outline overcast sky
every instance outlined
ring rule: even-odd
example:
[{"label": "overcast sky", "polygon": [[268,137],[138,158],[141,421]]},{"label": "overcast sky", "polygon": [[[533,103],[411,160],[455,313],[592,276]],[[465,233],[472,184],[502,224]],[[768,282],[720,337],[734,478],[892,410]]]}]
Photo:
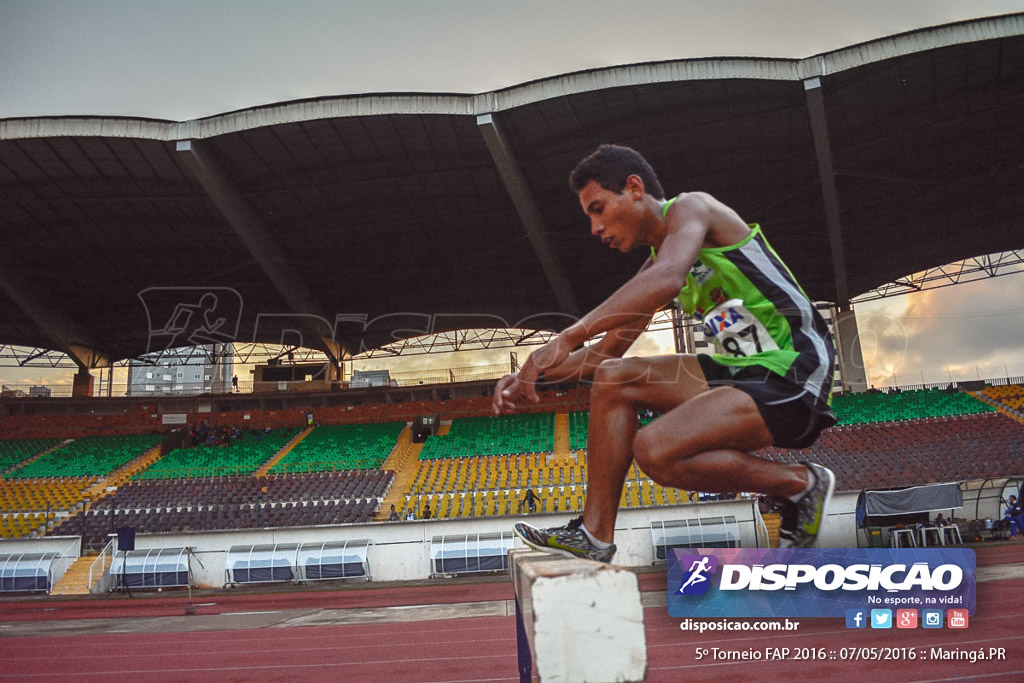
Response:
[{"label": "overcast sky", "polygon": [[[406,91],[478,93],[582,69],[639,62],[717,56],[806,57],[896,33],[969,18],[1024,11],[1024,0],[774,0],[535,1],[371,0],[365,2],[313,0],[0,0],[0,118],[59,115],[124,115],[183,120],[292,99],[359,93]],[[1024,375],[1024,347],[1019,338],[1024,325],[1024,274],[858,307],[871,376],[879,382],[894,372],[904,381],[922,371],[930,382],[970,366]],[[53,380],[54,375],[30,369],[0,369],[4,382]],[[451,366],[452,358],[443,355],[432,361]]]}]

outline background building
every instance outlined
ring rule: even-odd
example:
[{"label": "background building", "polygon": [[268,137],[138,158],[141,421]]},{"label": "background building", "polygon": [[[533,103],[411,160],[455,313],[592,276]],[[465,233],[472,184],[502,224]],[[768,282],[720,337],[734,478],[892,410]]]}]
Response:
[{"label": "background building", "polygon": [[128,385],[128,394],[132,396],[161,395],[181,395],[231,393],[232,387],[234,346],[213,344],[147,354],[141,361],[133,361],[129,364]]}]

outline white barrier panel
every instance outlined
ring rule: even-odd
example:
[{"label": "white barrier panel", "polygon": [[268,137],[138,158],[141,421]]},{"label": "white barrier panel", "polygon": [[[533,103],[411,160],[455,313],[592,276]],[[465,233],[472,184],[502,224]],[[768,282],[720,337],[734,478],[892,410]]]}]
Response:
[{"label": "white barrier panel", "polygon": [[616,566],[529,550],[512,550],[509,554],[516,599],[520,654],[520,680],[530,680],[531,663],[540,681],[641,681],[646,674],[647,660],[643,613],[637,577],[633,572]]}]

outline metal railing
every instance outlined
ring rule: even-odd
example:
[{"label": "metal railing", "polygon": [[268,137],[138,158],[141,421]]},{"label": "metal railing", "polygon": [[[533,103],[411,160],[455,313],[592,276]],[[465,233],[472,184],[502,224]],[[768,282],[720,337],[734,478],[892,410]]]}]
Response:
[{"label": "metal railing", "polygon": [[[115,383],[109,390],[106,383],[97,382],[93,389],[93,397],[112,397],[116,398],[133,397],[220,397],[237,394],[309,391],[329,391],[338,383],[320,379],[307,381],[239,381],[236,391],[230,387],[225,390],[213,389],[200,383],[186,383],[158,388],[150,392],[131,387],[126,383]],[[414,387],[420,385],[447,384],[499,379],[510,371],[509,363],[492,365],[428,370],[390,372],[389,377],[391,387]],[[15,383],[2,385],[2,398],[71,398],[73,393],[72,384],[42,384]],[[348,381],[340,383],[348,388]]]},{"label": "metal railing", "polygon": [[[91,563],[89,573],[89,589],[91,593],[95,585],[94,580],[94,574],[98,574],[95,579],[97,583],[103,580],[106,575],[106,571],[112,562],[116,538],[112,538],[103,549],[95,560]],[[103,589],[96,591],[101,593]]]},{"label": "metal railing", "polygon": [[52,562],[49,570],[50,578],[50,591],[56,585],[67,571],[74,563],[78,558],[77,548],[79,541],[72,541],[60,551],[59,556]]}]

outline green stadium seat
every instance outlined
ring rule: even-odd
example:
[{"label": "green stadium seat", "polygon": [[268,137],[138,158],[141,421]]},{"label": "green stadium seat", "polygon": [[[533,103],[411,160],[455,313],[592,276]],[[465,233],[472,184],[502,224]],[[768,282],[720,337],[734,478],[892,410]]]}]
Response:
[{"label": "green stadium seat", "polygon": [[376,469],[380,468],[395,446],[399,435],[405,427],[405,422],[318,426],[300,442],[269,471],[274,473]]}]

